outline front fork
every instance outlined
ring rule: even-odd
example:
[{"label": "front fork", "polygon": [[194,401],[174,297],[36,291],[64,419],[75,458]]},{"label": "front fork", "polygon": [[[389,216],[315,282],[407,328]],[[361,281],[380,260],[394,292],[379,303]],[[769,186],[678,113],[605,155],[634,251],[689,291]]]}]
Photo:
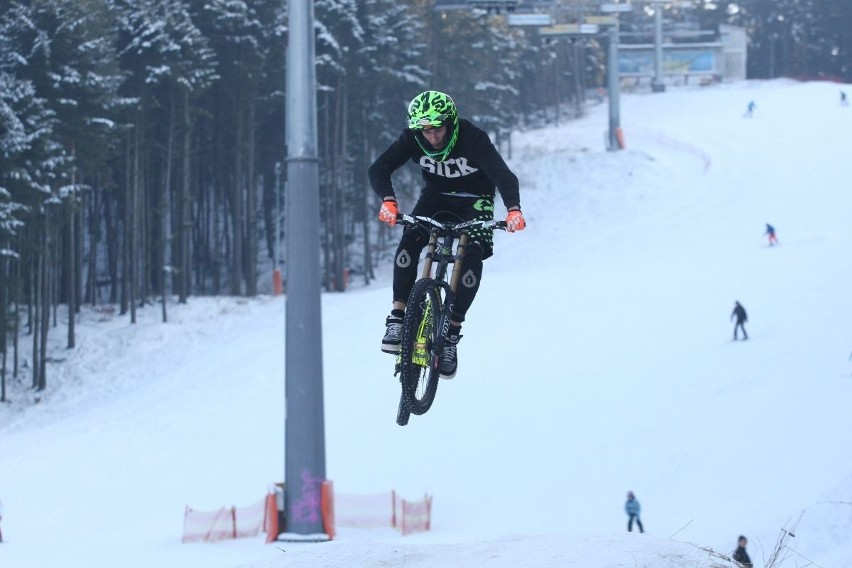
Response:
[{"label": "front fork", "polygon": [[429,340],[434,324],[435,312],[432,301],[427,301],[418,329],[415,339],[412,361],[416,365],[423,367],[429,366]]},{"label": "front fork", "polygon": [[[412,358],[414,364],[423,367],[427,367],[434,354],[442,352],[450,321],[448,311],[436,310],[432,301],[428,301],[416,335]],[[459,239],[456,250],[451,278],[449,286],[443,281],[443,274],[438,275],[437,281],[445,289],[445,300],[449,307],[454,302],[455,294],[461,274],[461,270],[469,238],[467,234],[462,234]],[[433,234],[429,240],[421,278],[430,278],[432,266],[438,244],[438,237]],[[440,330],[430,352],[430,338],[431,330],[437,325]]]}]

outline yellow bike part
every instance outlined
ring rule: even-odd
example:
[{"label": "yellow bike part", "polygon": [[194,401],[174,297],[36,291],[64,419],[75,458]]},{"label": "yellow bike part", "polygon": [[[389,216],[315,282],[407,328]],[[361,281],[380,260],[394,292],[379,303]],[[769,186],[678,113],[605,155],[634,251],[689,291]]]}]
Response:
[{"label": "yellow bike part", "polygon": [[429,346],[431,333],[433,328],[433,316],[432,303],[431,299],[427,297],[424,312],[415,339],[412,360],[413,364],[423,367],[429,367]]}]

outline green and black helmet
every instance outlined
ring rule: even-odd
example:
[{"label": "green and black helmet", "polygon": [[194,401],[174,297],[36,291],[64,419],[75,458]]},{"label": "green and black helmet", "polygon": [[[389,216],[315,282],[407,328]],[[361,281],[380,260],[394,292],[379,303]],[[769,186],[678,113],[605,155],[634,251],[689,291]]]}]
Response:
[{"label": "green and black helmet", "polygon": [[[430,157],[440,162],[446,160],[456,144],[459,130],[459,123],[456,105],[450,96],[438,91],[429,90],[421,93],[412,100],[408,107],[408,114],[409,128],[415,131],[417,141],[424,153]],[[445,124],[449,132],[449,138],[445,146],[439,150],[433,150],[430,144],[424,140],[421,132],[425,126],[431,126],[437,128]]]}]

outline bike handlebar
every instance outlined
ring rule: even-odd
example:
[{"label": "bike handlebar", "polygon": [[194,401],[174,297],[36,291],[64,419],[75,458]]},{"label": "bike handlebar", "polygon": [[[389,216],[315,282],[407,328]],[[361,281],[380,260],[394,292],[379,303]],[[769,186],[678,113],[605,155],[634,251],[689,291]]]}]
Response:
[{"label": "bike handlebar", "polygon": [[489,220],[477,220],[465,221],[458,223],[443,223],[431,217],[425,216],[414,216],[400,212],[397,216],[397,224],[419,226],[424,228],[431,227],[431,230],[441,230],[461,233],[468,230],[479,229],[506,230],[507,226],[505,221]]}]

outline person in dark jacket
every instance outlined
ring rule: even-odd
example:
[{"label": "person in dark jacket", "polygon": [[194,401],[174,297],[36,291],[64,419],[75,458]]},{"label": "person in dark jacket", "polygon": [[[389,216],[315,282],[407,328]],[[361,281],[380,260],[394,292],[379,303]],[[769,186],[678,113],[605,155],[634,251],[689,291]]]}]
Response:
[{"label": "person in dark jacket", "polygon": [[778,244],[778,240],[776,234],[775,228],[767,222],[766,224],[766,229],[765,233],[768,237],[769,246],[773,246],[774,244]]},{"label": "person in dark jacket", "polygon": [[736,300],[735,306],[732,312],[731,317],[732,321],[736,317],[736,322],[734,330],[734,340],[738,340],[738,329],[742,329],[743,339],[747,341],[748,336],[744,327],[744,323],[747,322],[747,314],[743,306]]},{"label": "person in dark jacket", "polygon": [[[378,219],[393,227],[398,215],[397,197],[391,179],[392,173],[410,161],[420,166],[424,187],[410,214],[434,217],[442,221],[493,220],[495,192],[498,188],[507,212],[506,222],[508,232],[524,230],[525,223],[520,204],[518,178],[509,168],[485,132],[466,119],[460,119],[454,101],[446,93],[430,90],[417,95],[408,105],[408,125],[396,140],[370,166],[368,173],[372,188],[382,201]],[[453,378],[457,369],[457,345],[460,339],[461,326],[478,290],[482,275],[483,261],[492,255],[492,230],[472,231],[461,270],[461,276],[443,357],[440,363],[440,377]],[[381,347],[383,352],[395,354],[400,351],[400,337],[405,305],[416,278],[419,257],[428,240],[428,235],[413,227],[406,227],[396,252],[393,279],[393,304],[391,314],[386,319],[386,331]]]},{"label": "person in dark jacket", "polygon": [[740,535],[738,539],[738,544],[737,548],[733,554],[733,559],[746,568],[753,568],[753,564],[747,552],[746,553],[747,540],[745,536]]},{"label": "person in dark jacket", "polygon": [[640,533],[644,533],[644,529],[640,517],[641,507],[633,492],[629,491],[627,494],[627,500],[625,504],[625,510],[628,515],[628,532],[632,532],[632,526],[635,519],[640,532]]}]

